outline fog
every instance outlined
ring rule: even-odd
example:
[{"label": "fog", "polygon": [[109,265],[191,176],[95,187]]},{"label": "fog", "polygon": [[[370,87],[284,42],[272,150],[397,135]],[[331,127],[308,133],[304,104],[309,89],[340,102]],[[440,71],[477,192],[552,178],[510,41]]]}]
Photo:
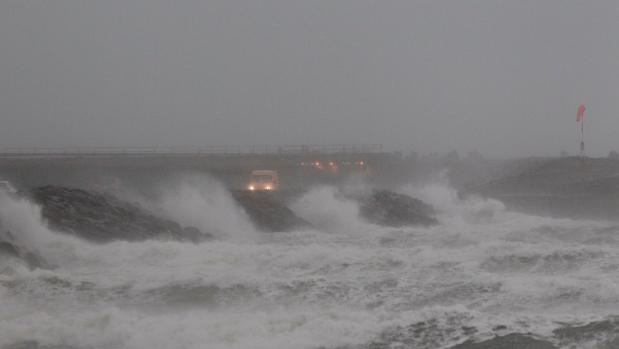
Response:
[{"label": "fog", "polygon": [[502,157],[537,155],[557,155],[563,150],[577,154],[579,142],[575,118],[577,105],[586,104],[586,143],[590,155],[604,155],[617,148],[619,98],[619,2],[615,1],[365,1],[173,1],[151,0],[115,1],[29,1],[9,0],[0,2],[0,147],[131,146],[191,146],[249,144],[383,143],[388,150],[435,152],[479,150],[484,155]]}]

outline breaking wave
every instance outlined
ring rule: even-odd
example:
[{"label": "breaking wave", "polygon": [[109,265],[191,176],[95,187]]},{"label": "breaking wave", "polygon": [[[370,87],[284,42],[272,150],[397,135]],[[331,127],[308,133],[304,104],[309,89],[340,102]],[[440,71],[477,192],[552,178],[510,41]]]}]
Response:
[{"label": "breaking wave", "polygon": [[254,238],[257,233],[255,228],[244,211],[235,201],[228,190],[219,182],[209,177],[195,175],[191,176],[185,176],[177,180],[162,184],[158,187],[154,198],[149,198],[132,194],[129,198],[139,202],[148,209],[168,219],[174,220],[184,226],[193,226],[204,232],[210,233],[221,239],[230,239],[245,240]]},{"label": "breaking wave", "polygon": [[370,230],[375,228],[360,217],[359,203],[347,197],[337,188],[329,186],[320,186],[311,189],[301,197],[291,204],[291,208],[297,215],[311,223],[314,226],[326,232],[336,233],[339,232],[358,232]]},{"label": "breaking wave", "polygon": [[402,188],[402,192],[420,199],[432,205],[440,214],[442,219],[456,224],[461,223],[470,224],[491,222],[493,220],[498,219],[506,213],[505,205],[498,200],[481,198],[477,196],[472,196],[462,197],[457,190],[442,182],[438,182],[421,185],[409,185]]},{"label": "breaking wave", "polygon": [[23,198],[17,198],[10,195],[4,191],[0,191],[0,241],[11,245],[21,257],[35,258],[42,262],[54,264],[60,264],[67,260],[74,257],[76,245],[81,243],[73,238],[55,233],[48,228],[42,218],[40,207]]},{"label": "breaking wave", "polygon": [[[220,184],[194,179],[166,187],[157,198],[144,203],[163,215],[218,235],[220,239],[199,244],[151,240],[136,242],[117,241],[95,245],[49,229],[41,218],[41,208],[25,199],[0,193],[0,216],[2,240],[9,240],[24,251],[40,255],[52,268],[31,267],[0,257],[0,348],[119,348],[181,347],[186,348],[389,348],[393,347],[448,348],[470,340],[504,344],[507,340],[533,341],[520,335],[503,339],[494,336],[531,333],[548,348],[563,347],[612,348],[619,330],[616,307],[619,301],[619,252],[618,227],[614,223],[537,217],[509,212],[498,201],[459,197],[453,189],[440,184],[402,188],[405,192],[432,204],[440,215],[440,224],[432,227],[384,228],[369,224],[359,217],[358,203],[334,187],[320,187],[310,190],[291,204],[291,209],[320,229],[267,234],[258,232]],[[476,348],[472,343],[457,348]]]}]

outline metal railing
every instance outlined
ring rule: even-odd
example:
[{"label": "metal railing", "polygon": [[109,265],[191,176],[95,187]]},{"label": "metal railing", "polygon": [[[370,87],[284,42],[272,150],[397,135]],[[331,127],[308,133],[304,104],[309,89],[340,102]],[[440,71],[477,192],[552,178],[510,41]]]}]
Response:
[{"label": "metal railing", "polygon": [[141,157],[163,155],[188,156],[203,155],[215,155],[230,156],[234,155],[303,154],[370,153],[378,153],[383,151],[382,144],[331,144],[329,145],[232,145],[197,147],[63,147],[49,148],[27,147],[0,148],[0,158],[40,158],[63,157],[95,157],[118,156],[128,156]]}]

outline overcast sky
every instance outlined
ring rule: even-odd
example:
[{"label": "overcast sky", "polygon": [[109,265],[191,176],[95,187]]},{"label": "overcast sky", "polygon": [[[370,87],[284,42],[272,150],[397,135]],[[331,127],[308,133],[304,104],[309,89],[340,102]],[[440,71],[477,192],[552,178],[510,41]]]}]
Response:
[{"label": "overcast sky", "polygon": [[183,145],[381,143],[391,149],[444,152],[457,148],[462,154],[475,149],[489,156],[556,155],[563,149],[576,154],[579,144],[575,117],[577,105],[586,103],[586,140],[590,154],[605,155],[612,149],[619,150],[619,1],[518,0],[390,1],[341,0],[309,1],[105,0],[45,1],[1,0],[0,9],[0,147],[27,146],[178,146]]}]

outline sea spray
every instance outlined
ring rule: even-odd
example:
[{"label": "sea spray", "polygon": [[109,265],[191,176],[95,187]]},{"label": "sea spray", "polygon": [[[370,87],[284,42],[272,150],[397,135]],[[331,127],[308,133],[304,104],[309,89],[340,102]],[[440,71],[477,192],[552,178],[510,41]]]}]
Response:
[{"label": "sea spray", "polygon": [[489,222],[505,212],[505,205],[498,200],[481,198],[473,195],[464,197],[455,189],[447,184],[445,180],[440,180],[422,184],[411,184],[403,186],[400,191],[407,194],[420,199],[434,207],[441,217],[441,220],[445,220],[469,224]]},{"label": "sea spray", "polygon": [[184,226],[193,226],[204,232],[212,234],[220,239],[249,240],[256,238],[256,230],[245,212],[235,201],[228,190],[221,183],[214,179],[203,175],[187,175],[166,182],[160,183],[158,187],[154,189],[155,193],[154,197],[147,197],[134,194],[128,197],[139,202],[152,211],[164,217],[178,222]]},{"label": "sea spray", "polygon": [[329,186],[320,186],[311,189],[291,205],[291,207],[295,213],[323,231],[333,233],[354,232],[370,230],[376,227],[364,221],[359,214],[359,203],[342,194],[337,188]]},{"label": "sea spray", "polygon": [[62,263],[75,256],[75,246],[82,244],[77,239],[54,232],[49,229],[42,218],[40,206],[34,204],[24,197],[19,197],[0,190],[0,239],[14,246],[20,256],[40,266],[48,266]]},{"label": "sea spray", "polygon": [[[367,225],[358,216],[354,200],[342,199],[335,187],[313,189],[293,205],[296,212],[323,224],[325,231],[307,230],[268,234],[255,241],[227,238],[196,244],[167,241],[115,242],[99,245],[71,239],[65,241],[58,232],[46,230],[35,205],[15,199],[0,202],[0,212],[13,216],[12,228],[35,236],[24,241],[24,246],[34,247],[57,262],[56,270],[23,269],[2,276],[0,284],[0,347],[35,341],[40,347],[117,348],[150,348],[154,347],[215,348],[354,348],[410,346],[423,349],[446,348],[469,339],[482,340],[514,332],[530,332],[549,339],[561,323],[585,324],[616,316],[619,243],[614,237],[618,231],[617,226],[606,222],[563,220],[517,214],[498,208],[490,219],[474,219],[475,204],[457,197],[451,190],[435,189],[413,195],[432,203],[442,215],[439,225],[433,227],[348,229]],[[69,246],[72,252],[56,254],[56,245]],[[565,336],[566,346],[581,347]],[[440,197],[454,199],[441,205]]]}]

